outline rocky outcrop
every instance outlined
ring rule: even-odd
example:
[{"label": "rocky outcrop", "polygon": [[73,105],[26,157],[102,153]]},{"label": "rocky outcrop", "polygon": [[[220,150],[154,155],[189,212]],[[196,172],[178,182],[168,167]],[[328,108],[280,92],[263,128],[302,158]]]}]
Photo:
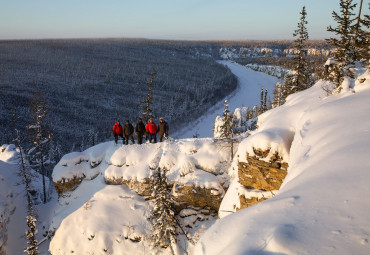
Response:
[{"label": "rocky outcrop", "polygon": [[[273,154],[269,161],[264,160],[270,153],[269,149],[265,151],[258,149],[254,149],[254,156],[249,156],[247,153],[247,162],[239,162],[238,167],[238,171],[239,183],[247,189],[252,189],[256,192],[255,190],[264,191],[270,191],[279,190],[280,187],[287,174],[288,164],[284,162],[277,152]],[[246,198],[244,194],[239,195],[240,205],[240,209],[242,209],[266,200],[269,197],[250,197]]]},{"label": "rocky outcrop", "polygon": [[149,178],[145,178],[145,179],[139,181],[137,180],[125,180],[121,178],[117,179],[113,179],[107,178],[105,180],[107,184],[120,185],[124,184],[128,186],[129,188],[137,193],[142,196],[146,197],[150,197],[152,193],[152,189],[153,185]]},{"label": "rocky outcrop", "polygon": [[276,152],[269,162],[263,161],[263,157],[269,153],[264,152],[260,152],[261,157],[260,158],[256,152],[256,156],[250,157],[252,156],[247,155],[247,162],[239,162],[238,169],[239,183],[246,187],[246,188],[250,188],[268,191],[269,190],[278,190],[280,187],[287,173],[288,164],[282,162],[282,159]]},{"label": "rocky outcrop", "polygon": [[75,175],[72,179],[68,179],[68,180],[63,178],[61,181],[55,182],[54,183],[55,188],[58,194],[61,195],[64,193],[68,191],[72,191],[77,188],[82,181],[85,177],[86,176],[80,177],[76,177]]},{"label": "rocky outcrop", "polygon": [[239,195],[240,204],[240,208],[237,208],[237,210],[240,210],[256,204],[266,200],[268,198],[261,198],[255,197],[247,198],[243,195],[241,195],[240,197]]},{"label": "rocky outcrop", "polygon": [[[203,210],[209,214],[216,214],[220,206],[223,196],[224,192],[220,192],[216,190],[199,187],[194,185],[190,186],[178,183],[174,184],[169,183],[172,188],[174,197],[175,205],[175,209],[177,213],[186,208],[190,209]],[[135,180],[111,179],[106,179],[107,184],[119,185],[126,184],[129,188],[137,193],[142,196],[146,197],[147,199],[151,199],[153,188],[153,184],[150,179],[147,179],[139,181]]]},{"label": "rocky outcrop", "polygon": [[[203,210],[211,214],[216,214],[219,208],[224,194],[224,190],[216,190],[209,188],[200,187],[193,185],[190,186],[178,183],[174,184],[169,183],[173,190],[174,198],[176,205],[175,210],[178,212],[186,208],[190,208],[198,210]],[[147,199],[151,199],[153,188],[153,184],[149,178],[141,179],[143,180],[126,180],[122,178],[118,178],[114,179],[105,177],[105,182],[110,185],[127,185],[129,188]],[[85,177],[76,177],[66,180],[66,179],[53,183],[59,195],[69,191],[72,191],[78,187]]]},{"label": "rocky outcrop", "polygon": [[223,196],[224,192],[220,193],[220,192],[212,189],[208,189],[194,186],[189,186],[181,184],[175,184],[173,188],[174,199],[176,202],[175,210],[176,209],[177,213],[186,208],[195,208],[199,210],[203,209],[212,213],[216,214],[220,206]]}]

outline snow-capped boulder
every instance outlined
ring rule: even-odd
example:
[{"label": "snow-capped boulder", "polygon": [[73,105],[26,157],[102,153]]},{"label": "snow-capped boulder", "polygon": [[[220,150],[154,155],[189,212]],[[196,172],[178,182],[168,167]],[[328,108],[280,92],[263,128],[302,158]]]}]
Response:
[{"label": "snow-capped boulder", "polygon": [[251,188],[263,190],[278,190],[287,174],[288,163],[281,162],[281,158],[277,154],[270,162],[266,162],[255,157],[247,156],[248,163],[240,162],[238,167],[238,171],[239,183],[248,188]]},{"label": "snow-capped boulder", "polygon": [[188,207],[203,208],[217,212],[225,192],[223,186],[225,180],[221,177],[227,167],[227,152],[211,139],[185,139],[180,141],[152,144],[121,146],[116,146],[112,143],[106,143],[95,146],[83,152],[75,152],[64,156],[54,169],[53,177],[55,186],[59,194],[73,190],[84,180],[91,180],[100,174],[103,176],[106,184],[120,185],[124,184],[140,195],[148,198],[152,195],[153,185],[151,178],[154,170],[159,167],[166,169],[170,186],[173,187],[175,199],[178,203],[177,211]]}]

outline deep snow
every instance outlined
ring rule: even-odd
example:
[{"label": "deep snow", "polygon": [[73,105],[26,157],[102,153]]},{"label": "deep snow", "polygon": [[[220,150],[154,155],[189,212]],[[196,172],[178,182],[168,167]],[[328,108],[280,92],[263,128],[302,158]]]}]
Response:
[{"label": "deep snow", "polygon": [[[105,180],[121,180],[145,182],[153,173],[153,169],[166,168],[169,181],[177,185],[181,184],[209,189],[213,195],[223,196],[225,192],[223,186],[226,179],[222,172],[227,169],[226,160],[228,153],[209,138],[202,139],[184,139],[155,144],[131,145],[124,146],[116,145],[112,142],[103,143],[90,148],[83,152],[76,152],[65,155],[56,166],[53,173],[54,182],[75,177],[83,177],[84,181],[73,192],[67,192],[64,196],[59,198],[59,202],[54,211],[50,230],[57,230],[50,244],[50,250],[52,254],[68,254],[72,251],[77,254],[85,254],[105,251],[112,254],[150,254],[150,242],[151,224],[149,220],[151,208],[151,203],[124,185],[106,185]],[[216,217],[203,215],[199,211],[191,214],[185,209],[180,220],[184,226],[191,225],[191,229],[184,227],[194,239],[198,240],[200,235],[215,222]],[[179,244],[190,252],[194,245],[185,241],[182,235]],[[177,194],[174,189],[173,196],[180,196],[183,194]],[[164,253],[169,254],[169,248]]]},{"label": "deep snow", "polygon": [[[269,111],[259,117],[259,129],[239,145],[241,161],[252,144],[260,142],[260,134],[273,134],[281,139],[284,145],[290,148],[288,174],[276,196],[259,204],[222,218],[206,232],[195,248],[195,254],[348,254],[369,254],[370,220],[369,222],[370,201],[367,197],[370,193],[370,120],[369,116],[370,108],[370,72],[357,79],[356,85],[345,79],[343,93],[327,96],[322,87],[328,84],[322,81],[305,91],[290,96],[284,105]],[[230,187],[225,197],[229,202],[235,200],[237,190]],[[361,78],[366,78],[366,82],[360,83]],[[291,133],[291,139],[284,134]]]},{"label": "deep snow", "polygon": [[[150,204],[125,186],[107,186],[104,178],[142,179],[150,176],[150,168],[165,166],[170,168],[169,180],[184,183],[189,183],[213,189],[217,194],[223,194],[225,182],[230,178],[231,184],[223,199],[218,220],[190,209],[180,211],[183,222],[196,222],[190,234],[196,240],[201,239],[195,247],[183,240],[179,244],[196,254],[368,254],[370,250],[369,240],[370,226],[368,218],[370,203],[366,196],[370,194],[370,117],[370,74],[366,73],[355,82],[346,79],[341,94],[327,96],[322,87],[329,85],[321,81],[308,90],[290,96],[284,105],[264,113],[258,119],[258,128],[240,143],[233,162],[227,170],[227,153],[214,147],[211,139],[184,139],[153,145],[114,146],[112,142],[100,144],[81,153],[66,154],[56,167],[53,176],[55,181],[75,176],[86,176],[84,180],[76,190],[46,204],[35,206],[41,221],[37,223],[40,230],[45,226],[57,230],[49,248],[55,254],[83,254],[89,252],[100,254],[148,254],[150,224],[147,219]],[[278,150],[289,164],[288,174],[276,196],[261,203],[235,213],[230,213],[238,202],[238,194],[261,195],[256,191],[246,190],[237,183],[238,178],[235,164],[246,159],[246,152],[253,153],[253,146]],[[14,185],[19,182],[14,147],[6,147],[0,158],[0,212],[9,216],[7,250],[13,254],[21,254],[26,242],[23,236],[25,226],[26,204],[22,185]],[[234,63],[224,61],[239,78],[240,87],[229,100],[231,112],[237,107],[259,104],[259,89],[270,84],[271,91],[277,79],[247,69]],[[181,137],[191,137],[196,133],[205,136],[212,136],[212,127],[217,113],[222,115],[223,101],[202,119],[188,127]],[[46,254],[47,241],[42,244],[42,254]],[[257,84],[250,92],[248,85]],[[42,239],[43,229],[37,239]],[[360,83],[361,78],[366,78],[365,82]],[[137,243],[139,237],[142,241]]]}]

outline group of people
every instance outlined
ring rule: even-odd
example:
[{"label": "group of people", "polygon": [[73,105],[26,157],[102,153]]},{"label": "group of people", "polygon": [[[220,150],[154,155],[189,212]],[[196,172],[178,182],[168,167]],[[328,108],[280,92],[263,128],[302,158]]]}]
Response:
[{"label": "group of people", "polygon": [[116,145],[118,142],[118,136],[122,137],[126,145],[129,144],[129,138],[134,145],[135,143],[133,136],[134,132],[135,132],[137,139],[137,144],[142,144],[144,136],[148,139],[150,143],[157,143],[157,134],[159,134],[159,139],[161,143],[164,137],[168,138],[168,125],[166,121],[160,117],[158,126],[154,123],[153,119],[149,119],[149,122],[144,126],[143,119],[139,118],[134,128],[130,121],[126,119],[124,126],[121,125],[119,120],[115,123],[112,129]]}]

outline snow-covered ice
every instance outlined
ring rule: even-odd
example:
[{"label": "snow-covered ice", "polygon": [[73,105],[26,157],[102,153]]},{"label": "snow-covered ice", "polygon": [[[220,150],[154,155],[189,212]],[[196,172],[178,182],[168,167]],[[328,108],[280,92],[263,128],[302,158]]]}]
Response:
[{"label": "snow-covered ice", "polygon": [[218,62],[228,67],[238,79],[238,88],[229,96],[222,100],[208,111],[206,114],[187,126],[182,130],[176,133],[173,137],[180,138],[188,138],[193,137],[196,133],[200,137],[213,137],[213,127],[217,114],[222,115],[224,108],[224,102],[227,98],[229,105],[230,112],[234,112],[235,108],[240,108],[243,106],[251,108],[256,105],[260,105],[260,92],[261,88],[268,89],[268,96],[272,96],[275,85],[278,79],[263,73],[257,72],[231,61],[222,60]]}]

